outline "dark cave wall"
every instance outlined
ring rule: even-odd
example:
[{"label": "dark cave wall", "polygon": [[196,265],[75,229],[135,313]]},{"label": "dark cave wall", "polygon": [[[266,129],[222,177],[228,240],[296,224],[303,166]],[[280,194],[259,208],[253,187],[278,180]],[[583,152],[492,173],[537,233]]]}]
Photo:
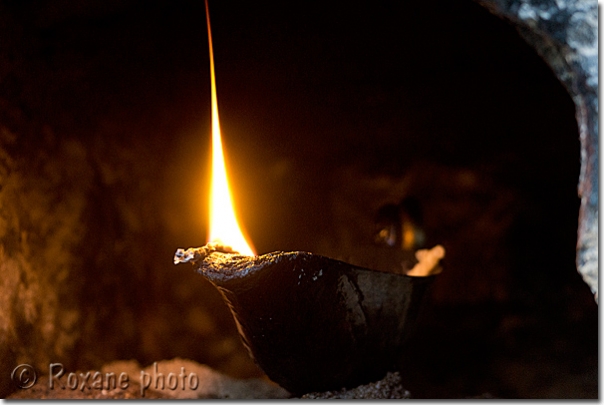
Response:
[{"label": "dark cave wall", "polygon": [[574,101],[581,144],[581,170],[578,187],[578,193],[581,198],[581,205],[579,217],[577,252],[577,267],[583,278],[590,287],[597,301],[598,297],[598,229],[599,207],[599,151],[598,86],[598,3],[590,0],[568,1],[494,0],[477,0],[495,14],[511,22],[526,41],[534,47],[564,85]]},{"label": "dark cave wall", "polygon": [[[40,141],[44,148],[24,142],[3,126],[1,130],[2,153],[0,187],[1,225],[0,229],[2,277],[0,283],[1,314],[0,357],[3,363],[3,374],[7,374],[16,364],[33,362],[35,367],[46,367],[53,357],[70,359],[80,335],[81,314],[77,293],[79,286],[77,271],[83,263],[75,253],[86,231],[82,223],[82,216],[87,203],[86,191],[90,186],[91,171],[85,159],[86,153],[81,143],[75,140],[56,142],[50,135]],[[9,380],[6,375],[1,380],[0,389],[6,394]],[[57,156],[70,164],[57,164]]]}]

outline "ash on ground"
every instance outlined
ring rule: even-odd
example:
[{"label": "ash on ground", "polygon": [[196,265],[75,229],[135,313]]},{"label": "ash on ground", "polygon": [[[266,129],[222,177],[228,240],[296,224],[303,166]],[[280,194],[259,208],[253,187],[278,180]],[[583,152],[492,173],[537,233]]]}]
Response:
[{"label": "ash on ground", "polygon": [[411,399],[411,393],[403,388],[400,374],[397,372],[389,372],[382,380],[359,386],[352,389],[344,389],[337,391],[328,391],[320,393],[318,392],[305,394],[300,398],[307,399]]}]

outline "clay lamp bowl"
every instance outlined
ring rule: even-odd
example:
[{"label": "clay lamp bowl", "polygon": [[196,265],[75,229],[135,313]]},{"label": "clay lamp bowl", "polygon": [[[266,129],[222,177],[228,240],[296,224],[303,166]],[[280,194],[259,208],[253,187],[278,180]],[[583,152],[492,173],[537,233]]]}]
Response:
[{"label": "clay lamp bowl", "polygon": [[244,344],[252,357],[269,378],[294,394],[300,394],[352,387],[379,379],[395,368],[405,340],[414,324],[427,289],[440,269],[437,262],[445,255],[442,246],[416,252],[419,263],[406,275],[382,272],[354,266],[344,262],[305,252],[275,252],[257,256],[244,256],[216,246],[209,245],[202,247],[176,251],[174,263],[191,262],[198,273],[211,282],[221,293],[232,313]]}]

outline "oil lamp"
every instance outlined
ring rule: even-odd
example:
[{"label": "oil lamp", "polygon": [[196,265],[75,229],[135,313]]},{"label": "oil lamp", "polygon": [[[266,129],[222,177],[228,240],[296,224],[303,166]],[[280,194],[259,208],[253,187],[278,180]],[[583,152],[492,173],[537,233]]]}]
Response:
[{"label": "oil lamp", "polygon": [[190,262],[198,273],[207,279],[219,290],[232,313],[242,340],[250,355],[270,378],[292,393],[299,394],[351,387],[381,378],[395,367],[405,340],[414,325],[427,289],[441,269],[438,263],[445,256],[442,246],[416,252],[417,265],[406,274],[396,274],[362,268],[340,261],[306,252],[274,252],[256,256],[238,225],[228,184],[221,139],[216,92],[214,64],[208,4],[206,0],[206,14],[210,53],[212,104],[212,173],[210,205],[210,241],[205,247],[176,250],[174,264]]},{"label": "oil lamp", "polygon": [[[417,318],[426,292],[435,275],[430,271],[423,276],[412,276],[376,271],[358,267],[336,260],[306,252],[274,252],[258,256],[239,255],[221,247],[210,244],[200,248],[180,249],[175,254],[175,263],[192,262],[199,274],[209,280],[221,293],[233,315],[243,342],[252,357],[270,378],[292,393],[299,394],[352,387],[381,378],[395,367],[403,345]],[[423,259],[413,270],[418,272],[436,262],[445,252],[438,246],[428,251],[420,251]]]}]

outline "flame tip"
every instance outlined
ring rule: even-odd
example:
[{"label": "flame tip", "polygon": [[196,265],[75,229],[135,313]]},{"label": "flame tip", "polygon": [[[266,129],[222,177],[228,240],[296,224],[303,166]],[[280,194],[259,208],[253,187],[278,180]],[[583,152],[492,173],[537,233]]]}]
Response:
[{"label": "flame tip", "polygon": [[212,41],[208,3],[206,0],[206,17],[208,33],[210,60],[211,88],[212,128],[212,171],[210,201],[210,226],[209,239],[210,243],[217,243],[228,246],[244,255],[255,256],[255,252],[244,236],[238,223],[235,212],[227,175],[221,137],[217,100],[216,84]]}]

